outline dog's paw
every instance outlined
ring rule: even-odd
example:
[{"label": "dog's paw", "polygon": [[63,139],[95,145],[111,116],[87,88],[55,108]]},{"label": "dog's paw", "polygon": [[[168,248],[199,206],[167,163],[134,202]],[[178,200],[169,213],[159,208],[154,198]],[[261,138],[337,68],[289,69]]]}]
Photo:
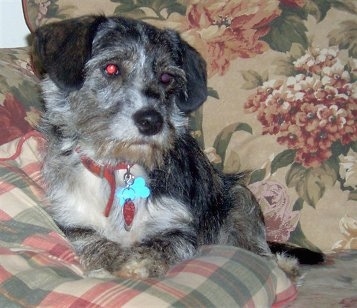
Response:
[{"label": "dog's paw", "polygon": [[108,279],[114,278],[115,276],[108,271],[104,269],[98,269],[96,270],[92,270],[85,273],[87,277],[91,278]]},{"label": "dog's paw", "polygon": [[125,278],[133,278],[144,279],[149,277],[148,263],[150,263],[146,260],[142,260],[140,261],[136,260],[132,260],[128,262],[127,262],[118,270],[113,273],[114,275]]},{"label": "dog's paw", "polygon": [[159,260],[147,259],[140,259],[142,260],[135,259],[131,259],[124,263],[118,270],[113,272],[114,275],[120,277],[124,278],[145,279],[151,277],[157,277],[164,276],[166,272],[167,272],[169,268],[168,264],[165,263]]}]

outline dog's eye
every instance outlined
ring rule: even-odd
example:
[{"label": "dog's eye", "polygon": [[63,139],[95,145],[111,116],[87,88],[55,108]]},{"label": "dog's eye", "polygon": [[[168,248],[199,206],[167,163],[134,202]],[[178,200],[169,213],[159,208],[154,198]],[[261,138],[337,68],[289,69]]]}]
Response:
[{"label": "dog's eye", "polygon": [[166,73],[162,73],[160,76],[160,82],[165,85],[167,85],[171,83],[174,79],[174,76],[170,75],[172,74]]},{"label": "dog's eye", "polygon": [[105,71],[107,75],[111,76],[115,76],[119,74],[119,67],[115,64],[107,64],[105,68]]}]

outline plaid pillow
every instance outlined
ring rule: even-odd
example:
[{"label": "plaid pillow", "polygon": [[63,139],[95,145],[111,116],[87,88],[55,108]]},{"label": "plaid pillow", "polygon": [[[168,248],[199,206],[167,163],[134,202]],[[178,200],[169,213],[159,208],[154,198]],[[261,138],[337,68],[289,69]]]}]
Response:
[{"label": "plaid pillow", "polygon": [[276,265],[246,251],[231,246],[204,246],[196,258],[181,263],[171,269],[163,279],[134,280],[117,278],[109,279],[98,279],[86,277],[70,244],[63,236],[51,218],[44,210],[45,206],[40,178],[40,149],[43,145],[43,139],[39,133],[32,131],[22,137],[0,147],[0,306],[47,307],[59,306],[66,307],[138,307],[145,306],[165,307],[169,306],[178,307],[234,307],[267,307],[272,305],[278,307],[293,300],[296,295],[296,289]]}]

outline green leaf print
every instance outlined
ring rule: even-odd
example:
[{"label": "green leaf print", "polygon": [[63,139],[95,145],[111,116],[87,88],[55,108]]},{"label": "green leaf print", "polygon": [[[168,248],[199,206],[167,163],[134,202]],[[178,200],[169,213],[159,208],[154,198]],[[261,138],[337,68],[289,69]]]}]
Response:
[{"label": "green leaf print", "polygon": [[245,131],[251,134],[253,133],[251,126],[245,123],[234,123],[226,127],[217,135],[215,140],[213,146],[216,150],[217,154],[221,157],[222,161],[221,166],[218,166],[223,169],[224,161],[225,161],[226,151],[231,139],[233,134],[238,131]]},{"label": "green leaf print", "polygon": [[357,58],[357,20],[347,20],[340,23],[339,27],[332,31],[328,34],[329,42],[330,46],[338,45],[340,49],[348,49],[349,56],[353,58]]},{"label": "green leaf print", "polygon": [[298,246],[310,249],[314,251],[321,251],[320,249],[307,239],[301,227],[300,221],[297,225],[296,229],[290,234],[289,242]]},{"label": "green leaf print", "polygon": [[263,81],[264,82],[268,80],[268,73],[264,71],[262,75],[257,72],[253,70],[247,70],[245,71],[241,71],[242,76],[245,81],[243,85],[242,84],[242,89],[251,90],[249,89],[254,89],[259,86],[263,85]]},{"label": "green leaf print", "polygon": [[271,24],[271,31],[267,35],[263,37],[263,40],[267,42],[272,49],[277,51],[286,52],[290,50],[293,43],[297,43],[301,45],[307,50],[308,44],[308,40],[306,35],[307,29],[304,24],[304,20],[307,16],[302,9],[287,9],[285,8],[280,16],[274,20]]},{"label": "green leaf print", "polygon": [[271,164],[271,172],[272,174],[276,172],[279,168],[285,167],[293,163],[295,158],[296,152],[297,151],[290,149],[288,149],[276,155]]},{"label": "green leaf print", "polygon": [[[116,2],[120,3],[115,9],[114,13],[120,15],[124,15],[134,17],[138,19],[152,19],[165,20],[171,14],[175,12],[182,15],[186,14],[186,6],[174,0],[164,1],[166,0],[111,0],[112,2]],[[153,14],[146,13],[148,8]]]},{"label": "green leaf print", "polygon": [[286,183],[288,187],[295,187],[296,191],[301,198],[309,205],[315,207],[317,203],[323,196],[327,188],[331,187],[337,182],[338,176],[336,168],[331,167],[328,162],[323,164],[319,167],[307,169],[299,164],[293,163],[290,169],[287,173],[286,178]]}]

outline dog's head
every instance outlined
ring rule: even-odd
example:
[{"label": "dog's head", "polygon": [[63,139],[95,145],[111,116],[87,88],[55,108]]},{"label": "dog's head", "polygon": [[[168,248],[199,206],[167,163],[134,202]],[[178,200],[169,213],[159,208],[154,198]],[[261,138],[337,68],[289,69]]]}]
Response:
[{"label": "dog's head", "polygon": [[42,26],[36,31],[34,39],[34,57],[40,64],[47,75],[43,83],[43,89],[46,108],[44,119],[47,129],[59,139],[73,140],[72,146],[80,146],[82,151],[97,160],[112,163],[122,160],[145,164],[151,166],[159,161],[163,151],[170,147],[175,138],[187,130],[187,115],[201,105],[207,99],[206,70],[205,62],[196,50],[183,41],[175,31],[158,29],[145,23],[120,17],[87,16]]}]

